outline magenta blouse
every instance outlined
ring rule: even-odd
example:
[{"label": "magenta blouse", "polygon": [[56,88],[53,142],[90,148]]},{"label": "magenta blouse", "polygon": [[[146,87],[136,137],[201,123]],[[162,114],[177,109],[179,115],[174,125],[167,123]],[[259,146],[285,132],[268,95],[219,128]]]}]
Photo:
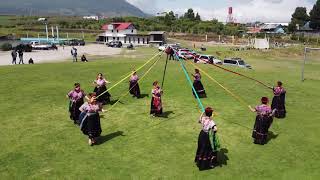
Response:
[{"label": "magenta blouse", "polygon": [[263,105],[260,105],[256,106],[255,111],[256,109],[257,115],[270,115],[272,112],[272,110],[270,106],[262,104]]},{"label": "magenta blouse", "polygon": [[200,73],[196,73],[194,76],[194,80],[197,81],[201,81],[201,77]]},{"label": "magenta blouse", "polygon": [[76,102],[84,98],[86,95],[83,90],[81,90],[78,92],[74,90],[71,91],[67,94],[69,98],[72,102]]},{"label": "magenta blouse", "polygon": [[159,87],[160,88],[156,88],[152,89],[152,94],[157,97],[161,97],[161,88]]},{"label": "magenta blouse", "polygon": [[279,96],[284,93],[286,93],[285,89],[282,87],[277,86],[279,87],[274,87],[273,90],[273,92],[275,96]]},{"label": "magenta blouse", "polygon": [[99,104],[90,104],[87,103],[83,104],[80,108],[80,110],[84,111],[88,113],[97,113],[102,110],[102,106]]},{"label": "magenta blouse", "polygon": [[98,79],[94,81],[96,82],[95,83],[99,86],[105,86],[107,83],[106,79]]},{"label": "magenta blouse", "polygon": [[138,75],[132,75],[130,78],[130,82],[137,82],[139,79]]}]

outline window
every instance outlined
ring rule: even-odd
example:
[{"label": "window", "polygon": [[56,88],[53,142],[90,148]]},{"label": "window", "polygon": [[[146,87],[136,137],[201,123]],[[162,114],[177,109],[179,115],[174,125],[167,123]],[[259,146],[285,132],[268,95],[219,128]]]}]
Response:
[{"label": "window", "polygon": [[132,29],[131,32],[132,33],[135,31]]},{"label": "window", "polygon": [[113,40],[115,40],[115,37],[113,37]]},{"label": "window", "polygon": [[115,30],[111,30],[112,34],[114,31]]},{"label": "window", "polygon": [[125,36],[124,38],[124,43],[128,42],[127,41],[127,38]]},{"label": "window", "polygon": [[109,42],[109,38],[107,37],[106,36],[106,41]]},{"label": "window", "polygon": [[238,61],[239,65],[245,65],[245,64],[243,60],[239,60],[241,61]]},{"label": "window", "polygon": [[120,30],[117,30],[117,34],[119,31]]},{"label": "window", "polygon": [[148,37],[147,40],[147,44],[149,44],[150,39]]},{"label": "window", "polygon": [[138,38],[138,44],[140,44],[140,38]]},{"label": "window", "polygon": [[129,43],[131,43],[131,37],[129,37]]},{"label": "window", "polygon": [[118,42],[119,41],[119,37],[117,37]]},{"label": "window", "polygon": [[145,44],[145,38],[143,38],[143,44]]}]

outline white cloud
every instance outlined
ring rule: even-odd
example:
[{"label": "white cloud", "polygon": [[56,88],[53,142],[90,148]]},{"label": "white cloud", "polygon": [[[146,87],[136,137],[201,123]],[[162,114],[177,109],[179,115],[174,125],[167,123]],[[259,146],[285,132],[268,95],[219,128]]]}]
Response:
[{"label": "white cloud", "polygon": [[[294,11],[296,7],[301,6],[306,7],[310,10],[314,4],[310,2],[305,0],[252,0],[246,4],[240,4],[235,7],[234,8],[235,17],[241,22],[256,21],[271,22],[290,22],[291,16]],[[211,13],[215,16],[222,20],[226,20],[226,10],[222,9],[219,9]]]},{"label": "white cloud", "polygon": [[[234,11],[234,16],[238,22],[250,22],[254,21],[271,22],[289,22],[294,11],[296,7],[300,6],[307,7],[309,11],[312,7],[314,3],[310,2],[312,0],[226,0],[224,3],[220,2],[218,7],[214,3],[210,4],[206,3],[203,3],[199,0],[199,5],[191,7],[192,8],[201,15],[202,18],[206,20],[210,20],[214,18],[218,19],[220,21],[225,22],[227,17],[227,13],[228,5],[232,4]],[[140,8],[144,11],[149,13],[153,13],[161,11],[168,11],[172,10],[176,13],[180,14],[184,14],[188,8],[188,3],[182,4],[183,0],[169,0],[172,2],[177,2],[178,6],[173,7],[157,6],[157,0],[126,0]]]}]

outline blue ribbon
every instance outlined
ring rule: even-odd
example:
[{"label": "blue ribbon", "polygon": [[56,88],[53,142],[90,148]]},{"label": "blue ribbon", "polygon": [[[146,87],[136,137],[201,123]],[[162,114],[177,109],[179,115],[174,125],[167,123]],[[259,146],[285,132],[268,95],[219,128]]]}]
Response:
[{"label": "blue ribbon", "polygon": [[195,89],[192,82],[190,77],[189,76],[184,63],[181,59],[177,54],[176,52],[174,53],[176,57],[179,61],[183,70],[184,73],[190,85],[191,86],[194,93],[198,102],[199,107],[203,113],[205,110],[205,109]]}]

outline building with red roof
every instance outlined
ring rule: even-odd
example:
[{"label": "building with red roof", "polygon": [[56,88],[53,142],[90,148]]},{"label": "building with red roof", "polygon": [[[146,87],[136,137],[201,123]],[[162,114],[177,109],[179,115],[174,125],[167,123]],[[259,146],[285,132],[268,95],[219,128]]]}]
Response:
[{"label": "building with red roof", "polygon": [[101,29],[105,31],[104,33],[100,34],[97,40],[106,44],[113,41],[119,41],[123,44],[143,45],[156,44],[160,45],[165,43],[166,39],[165,36],[165,32],[151,32],[147,34],[139,34],[138,35],[137,30],[133,24],[129,22],[119,22],[115,23],[107,24],[103,25]]}]

